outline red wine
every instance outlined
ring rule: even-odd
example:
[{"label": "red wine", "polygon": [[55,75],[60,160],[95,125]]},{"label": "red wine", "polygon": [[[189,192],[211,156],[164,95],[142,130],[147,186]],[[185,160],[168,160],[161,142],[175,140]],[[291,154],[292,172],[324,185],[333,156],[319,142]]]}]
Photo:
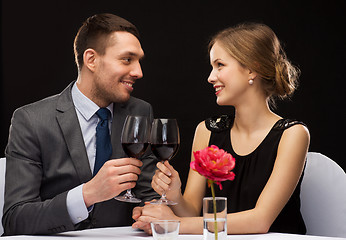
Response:
[{"label": "red wine", "polygon": [[153,152],[155,156],[161,160],[169,160],[174,157],[174,156],[178,150],[179,144],[175,143],[171,144],[151,144],[151,147]]},{"label": "red wine", "polygon": [[145,152],[149,144],[150,143],[122,143],[122,146],[126,154],[130,157],[137,158],[137,159],[141,157]]}]

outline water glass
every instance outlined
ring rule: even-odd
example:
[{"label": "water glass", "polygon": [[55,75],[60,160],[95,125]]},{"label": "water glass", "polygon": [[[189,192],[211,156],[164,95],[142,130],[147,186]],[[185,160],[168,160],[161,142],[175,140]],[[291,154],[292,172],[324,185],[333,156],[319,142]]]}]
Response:
[{"label": "water glass", "polygon": [[[204,240],[216,240],[214,239],[222,240],[226,240],[227,236],[227,198],[223,197],[215,197],[214,201],[212,197],[204,197],[203,200],[203,218],[204,222],[203,237]],[[216,237],[217,234],[217,239]]]},{"label": "water glass", "polygon": [[180,221],[176,220],[158,220],[151,222],[151,227],[154,240],[174,240],[178,239],[179,233],[179,231]]}]

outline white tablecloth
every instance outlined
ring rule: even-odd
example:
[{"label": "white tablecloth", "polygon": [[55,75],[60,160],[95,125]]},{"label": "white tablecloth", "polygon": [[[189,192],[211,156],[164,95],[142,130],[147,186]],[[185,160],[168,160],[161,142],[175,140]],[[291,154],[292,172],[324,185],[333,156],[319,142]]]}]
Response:
[{"label": "white tablecloth", "polygon": [[[149,236],[145,233],[141,231],[135,230],[130,227],[116,227],[114,228],[103,228],[69,232],[48,236],[21,236],[1,237],[0,240],[13,239],[28,239],[51,240],[100,240],[104,239],[107,240],[114,239],[135,240],[139,239],[152,240],[153,236]],[[304,235],[288,234],[274,233],[268,233],[266,234],[240,235],[228,235],[227,240],[341,240],[341,239],[345,240],[346,238],[338,238],[324,237]],[[179,235],[179,240],[190,240],[197,239],[202,240],[204,236],[200,235]]]}]

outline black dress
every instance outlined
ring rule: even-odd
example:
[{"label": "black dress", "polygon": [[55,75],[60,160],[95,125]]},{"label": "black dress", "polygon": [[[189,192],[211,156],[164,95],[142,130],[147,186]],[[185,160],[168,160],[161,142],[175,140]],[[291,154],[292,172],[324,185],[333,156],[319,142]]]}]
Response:
[{"label": "black dress", "polygon": [[[284,130],[296,124],[304,124],[304,123],[287,119],[281,119],[277,121],[260,145],[251,153],[245,156],[240,156],[235,153],[232,146],[230,131],[233,125],[234,116],[224,115],[220,117],[210,118],[205,121],[207,129],[211,131],[211,135],[209,145],[215,145],[230,153],[236,160],[236,164],[234,169],[235,177],[234,181],[226,181],[222,182],[223,191],[216,186],[215,189],[216,196],[220,196],[227,197],[228,201],[228,213],[232,213],[246,210],[253,209],[272,172],[277,153],[278,145]],[[289,200],[270,228],[269,232],[277,232],[301,234],[306,234],[306,228],[300,210],[300,189],[302,176],[294,192]],[[206,196],[211,196],[210,188],[207,187]]]}]

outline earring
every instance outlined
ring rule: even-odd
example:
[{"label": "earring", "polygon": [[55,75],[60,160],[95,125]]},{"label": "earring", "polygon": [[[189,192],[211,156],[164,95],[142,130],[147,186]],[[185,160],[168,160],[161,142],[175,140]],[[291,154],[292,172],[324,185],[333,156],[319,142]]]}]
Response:
[{"label": "earring", "polygon": [[254,81],[255,80],[251,79],[247,82],[249,82],[249,85],[253,85]]}]

